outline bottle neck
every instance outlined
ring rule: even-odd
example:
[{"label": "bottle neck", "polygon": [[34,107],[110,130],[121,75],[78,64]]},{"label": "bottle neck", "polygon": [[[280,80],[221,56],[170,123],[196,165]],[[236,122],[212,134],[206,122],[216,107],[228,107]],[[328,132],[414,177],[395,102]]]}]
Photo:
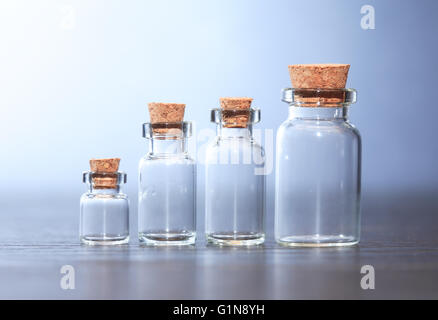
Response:
[{"label": "bottle neck", "polygon": [[121,188],[120,185],[118,185],[114,188],[100,188],[102,187],[96,188],[92,185],[94,184],[89,184],[89,192],[93,194],[104,195],[115,195],[121,192]]},{"label": "bottle neck", "polygon": [[235,128],[225,127],[221,124],[217,124],[217,133],[218,137],[225,138],[245,138],[249,139],[252,138],[253,131],[252,130],[252,125],[248,124],[246,128]]},{"label": "bottle neck", "polygon": [[187,143],[186,138],[174,138],[170,139],[156,138],[151,138],[149,145],[149,153],[155,155],[163,155],[167,156],[178,155],[182,154],[187,153]]},{"label": "bottle neck", "polygon": [[344,106],[345,107],[305,107],[290,105],[289,108],[289,119],[321,120],[335,120],[346,121],[348,118],[348,107]]}]

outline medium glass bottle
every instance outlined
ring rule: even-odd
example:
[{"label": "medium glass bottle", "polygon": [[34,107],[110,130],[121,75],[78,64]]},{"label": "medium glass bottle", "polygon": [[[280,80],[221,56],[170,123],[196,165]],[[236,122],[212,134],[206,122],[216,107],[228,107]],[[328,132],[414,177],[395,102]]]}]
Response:
[{"label": "medium glass bottle", "polygon": [[127,195],[122,192],[121,185],[126,183],[126,174],[122,172],[110,173],[99,173],[88,171],[83,173],[83,182],[87,184],[88,191],[82,195],[80,202],[80,239],[82,243],[89,245],[115,245],[124,244],[129,242],[129,204]]},{"label": "medium glass bottle", "polygon": [[205,184],[206,238],[209,243],[220,245],[245,246],[262,244],[265,238],[264,227],[265,193],[264,150],[253,137],[253,124],[260,122],[260,109],[252,109],[246,110],[232,110],[212,109],[211,114],[211,121],[217,124],[217,137],[206,149],[206,180]]},{"label": "medium glass bottle", "polygon": [[178,123],[144,123],[143,128],[143,136],[149,140],[149,152],[140,160],[139,171],[138,216],[139,242],[146,245],[189,245],[195,243],[196,235],[196,161],[188,154],[188,139],[192,133],[192,122],[180,122]]},{"label": "medium glass bottle", "polygon": [[356,91],[352,89],[284,89],[283,101],[289,104],[289,117],[280,127],[277,134],[275,221],[275,238],[281,244],[291,246],[336,246],[353,245],[359,242],[360,230],[361,147],[361,140],[359,132],[348,120],[349,105],[356,102]]}]

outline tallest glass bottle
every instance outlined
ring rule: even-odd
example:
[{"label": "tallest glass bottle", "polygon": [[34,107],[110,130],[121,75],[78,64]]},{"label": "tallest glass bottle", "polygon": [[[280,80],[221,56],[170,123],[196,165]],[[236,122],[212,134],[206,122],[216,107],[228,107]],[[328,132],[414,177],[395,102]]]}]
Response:
[{"label": "tallest glass bottle", "polygon": [[356,90],[344,88],[349,65],[298,65],[290,67],[292,83],[298,87],[303,86],[312,88],[302,88],[284,89],[283,94],[283,101],[289,104],[289,117],[280,127],[277,134],[276,193],[275,203],[276,207],[275,228],[276,241],[281,244],[291,246],[336,246],[353,245],[359,242],[360,229],[361,139],[358,131],[348,120],[349,105],[356,102]]}]

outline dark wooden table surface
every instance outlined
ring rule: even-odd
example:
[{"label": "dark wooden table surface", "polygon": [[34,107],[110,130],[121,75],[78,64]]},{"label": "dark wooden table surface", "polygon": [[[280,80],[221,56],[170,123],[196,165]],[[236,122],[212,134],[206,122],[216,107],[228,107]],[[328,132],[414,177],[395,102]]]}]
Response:
[{"label": "dark wooden table surface", "polygon": [[[118,247],[86,247],[78,244],[78,197],[53,200],[42,197],[37,200],[18,195],[14,199],[0,200],[3,209],[0,216],[0,298],[5,299],[163,299],[325,299],[438,298],[438,194],[430,191],[420,192],[409,192],[364,194],[362,216],[362,241],[359,246],[350,248],[292,249],[278,247],[273,241],[272,212],[268,213],[268,241],[262,248],[246,249],[220,248],[206,247],[203,237],[196,246],[182,249],[174,248],[140,248],[135,239],[136,230],[136,213],[131,214],[133,242],[129,245]],[[60,285],[61,275],[60,270],[63,265],[72,265],[75,270],[75,290],[63,290]],[[360,270],[363,265],[372,265],[375,270],[375,290],[363,290],[360,285],[361,275]]]}]

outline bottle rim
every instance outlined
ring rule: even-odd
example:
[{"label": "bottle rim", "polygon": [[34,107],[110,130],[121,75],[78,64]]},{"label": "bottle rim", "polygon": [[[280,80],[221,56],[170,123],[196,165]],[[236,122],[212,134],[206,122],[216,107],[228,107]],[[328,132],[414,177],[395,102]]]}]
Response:
[{"label": "bottle rim", "polygon": [[116,180],[116,182],[115,180],[116,185],[125,184],[127,183],[127,174],[124,172],[120,171],[112,173],[93,172],[91,171],[84,171],[82,174],[82,179],[83,183],[92,184],[93,182],[93,178],[99,177],[100,178],[112,178]]},{"label": "bottle rim", "polygon": [[[226,109],[226,110],[219,108],[213,108],[211,111],[211,116],[210,120],[212,123],[221,124],[233,125],[233,124],[237,125],[242,123],[232,123],[229,119],[237,118],[244,113],[246,113],[247,120],[245,120],[246,124],[252,124],[259,123],[261,119],[261,112],[259,108],[252,108],[248,109]],[[226,113],[227,121],[224,121],[224,117],[223,115],[224,111]]]},{"label": "bottle rim", "polygon": [[282,90],[282,101],[294,106],[301,107],[344,107],[356,103],[357,99],[357,90],[350,88],[343,88],[339,89],[335,88],[308,88],[304,89],[296,88],[286,88]]},{"label": "bottle rim", "polygon": [[142,125],[143,130],[142,137],[148,139],[177,139],[188,138],[192,136],[192,122],[188,121],[184,121],[182,122],[161,122],[155,123],[147,122]]}]

